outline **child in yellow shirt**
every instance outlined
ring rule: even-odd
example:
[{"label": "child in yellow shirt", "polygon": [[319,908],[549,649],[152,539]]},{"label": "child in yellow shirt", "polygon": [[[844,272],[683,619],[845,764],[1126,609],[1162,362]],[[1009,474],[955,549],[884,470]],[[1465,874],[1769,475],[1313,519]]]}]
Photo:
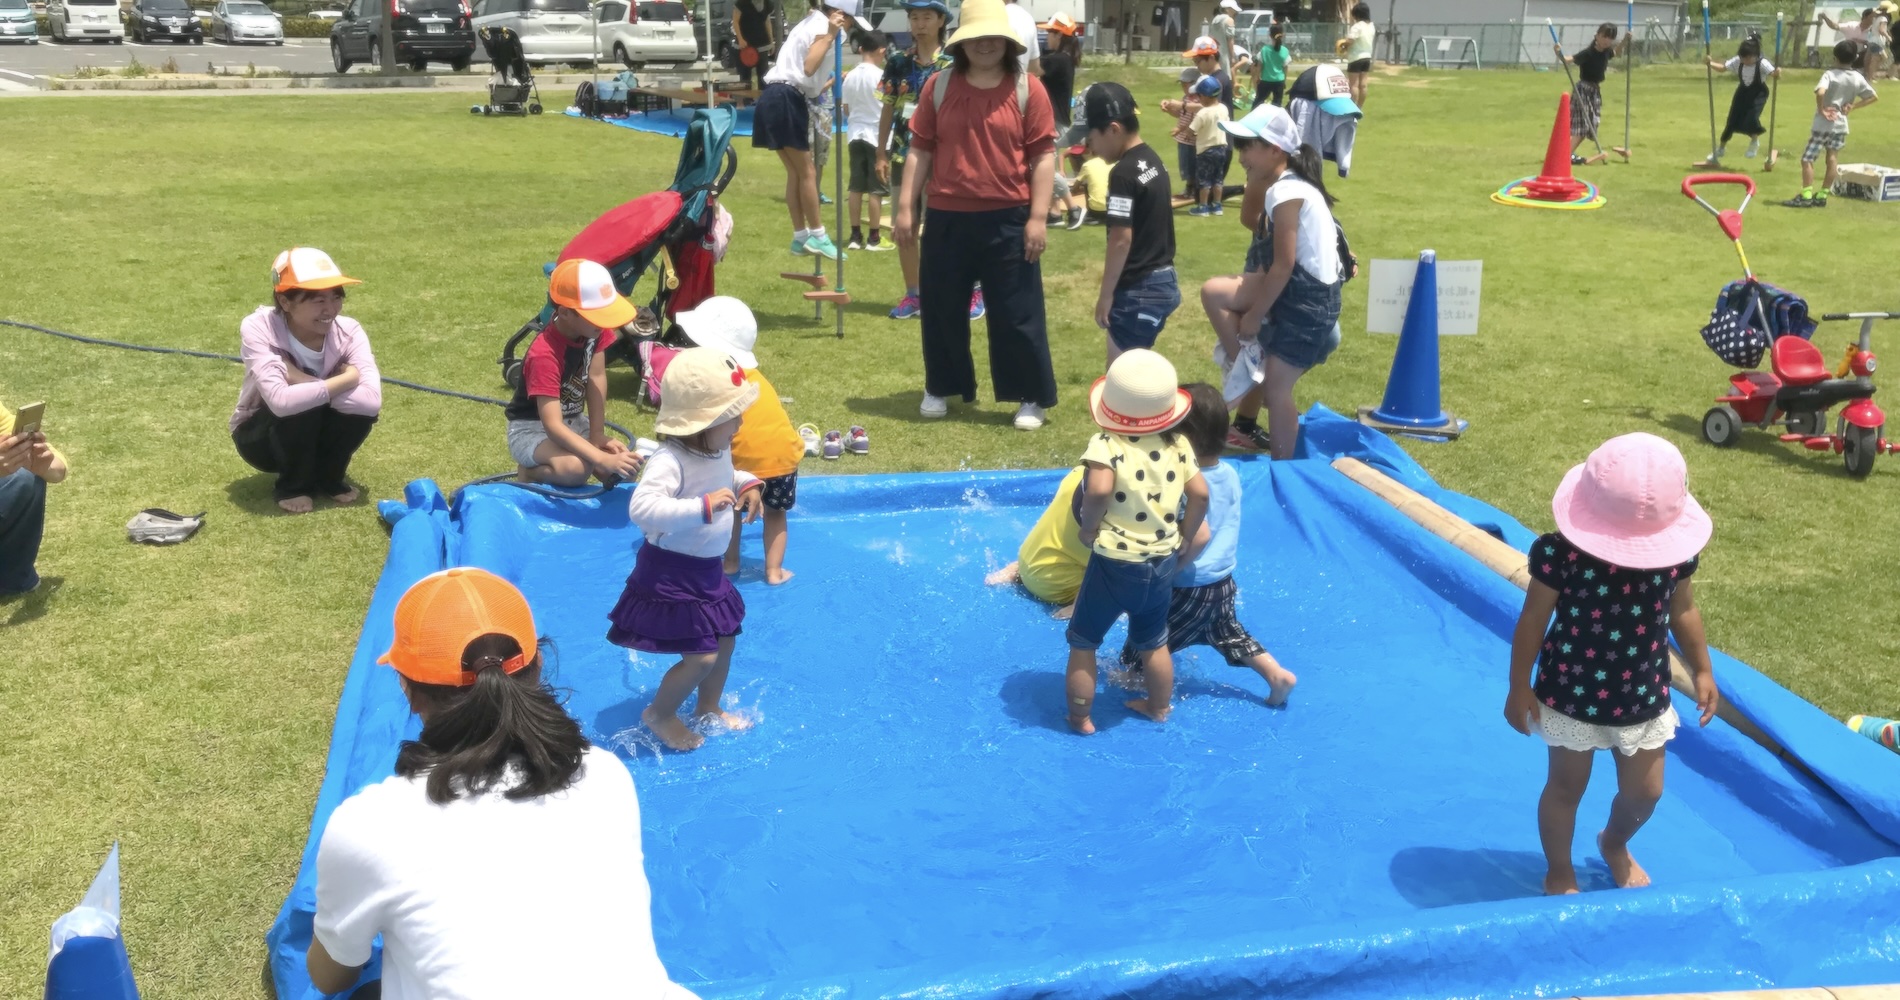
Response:
[{"label": "child in yellow shirt", "polygon": [[[784,567],[788,530],[787,515],[796,503],[797,466],[805,453],[805,443],[794,428],[773,386],[760,372],[754,351],[758,332],[756,318],[741,300],[726,295],[708,298],[698,308],[676,314],[675,321],[694,344],[727,353],[739,365],[745,379],[759,387],[758,400],[745,411],[731,445],[734,468],[762,479],[766,583],[780,585],[795,575]],[[723,560],[727,574],[738,573],[741,523],[735,518],[732,540]]]}]

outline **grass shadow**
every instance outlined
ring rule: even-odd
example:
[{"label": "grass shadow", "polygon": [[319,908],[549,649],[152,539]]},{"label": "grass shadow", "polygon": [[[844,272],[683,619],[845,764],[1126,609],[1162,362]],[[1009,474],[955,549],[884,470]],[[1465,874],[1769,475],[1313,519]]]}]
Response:
[{"label": "grass shadow", "polygon": [[918,409],[922,396],[921,390],[906,390],[879,397],[847,397],[842,402],[849,412],[865,417],[915,424],[951,422],[960,424],[1014,427],[1015,411],[986,410],[980,402],[967,404],[952,399],[950,415],[944,418],[929,418],[922,416]]},{"label": "grass shadow", "polygon": [[[1826,452],[1814,452],[1795,444],[1780,442],[1773,432],[1744,426],[1737,442],[1730,449],[1768,457],[1790,468],[1807,474],[1835,478],[1847,475],[1844,469],[1831,464],[1829,460],[1838,461],[1840,456]],[[1651,408],[1635,408],[1628,411],[1630,416],[1699,440],[1702,436],[1701,418],[1679,412],[1658,417]]]},{"label": "grass shadow", "polygon": [[[1413,906],[1426,909],[1473,903],[1497,902],[1542,896],[1546,861],[1540,852],[1434,847],[1409,847],[1395,853],[1387,871],[1395,890]],[[1593,858],[1576,868],[1579,887],[1585,892],[1616,888],[1601,858]]]},{"label": "grass shadow", "polygon": [[37,620],[45,614],[54,595],[64,583],[64,577],[43,577],[38,587],[28,592],[0,597],[0,608],[12,608],[4,624],[8,627],[21,625]]},{"label": "grass shadow", "polygon": [[231,482],[226,487],[227,496],[232,505],[247,513],[262,516],[287,516],[277,505],[272,492],[275,479],[275,474],[259,472]]}]

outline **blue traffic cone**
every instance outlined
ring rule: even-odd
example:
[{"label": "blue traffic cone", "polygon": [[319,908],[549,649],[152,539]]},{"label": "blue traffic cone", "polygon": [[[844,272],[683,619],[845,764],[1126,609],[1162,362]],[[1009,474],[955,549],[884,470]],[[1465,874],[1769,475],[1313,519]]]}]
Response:
[{"label": "blue traffic cone", "polygon": [[45,1000],[140,1000],[120,928],[119,850],[116,843],[78,907],[57,919],[52,926],[52,944],[44,993]]},{"label": "blue traffic cone", "polygon": [[1441,409],[1435,250],[1421,251],[1383,403],[1378,408],[1360,408],[1360,422],[1385,431],[1439,438],[1456,438],[1468,425]]}]

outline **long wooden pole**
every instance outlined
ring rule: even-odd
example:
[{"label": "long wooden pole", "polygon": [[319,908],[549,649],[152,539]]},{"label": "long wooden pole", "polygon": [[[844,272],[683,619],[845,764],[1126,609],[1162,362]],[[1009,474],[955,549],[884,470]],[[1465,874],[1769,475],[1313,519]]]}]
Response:
[{"label": "long wooden pole", "polygon": [[[1395,509],[1522,589],[1529,589],[1528,556],[1356,458],[1342,457],[1331,463],[1335,469],[1392,505]],[[1724,699],[1718,704],[1717,717],[1775,755],[1806,771],[1806,767]],[[1693,697],[1693,674],[1674,651],[1670,650],[1671,686]]]}]

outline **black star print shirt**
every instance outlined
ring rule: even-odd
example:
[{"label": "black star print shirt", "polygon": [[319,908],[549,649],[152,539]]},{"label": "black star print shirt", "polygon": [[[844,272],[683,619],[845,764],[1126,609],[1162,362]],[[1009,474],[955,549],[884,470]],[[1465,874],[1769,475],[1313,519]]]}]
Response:
[{"label": "black star print shirt", "polygon": [[1559,592],[1555,614],[1539,656],[1534,692],[1544,706],[1580,721],[1605,726],[1628,726],[1653,720],[1670,708],[1668,638],[1671,602],[1676,585],[1696,572],[1697,558],[1668,569],[1641,570],[1616,567],[1579,550],[1557,532],[1541,536],[1530,549],[1529,569],[1533,578]]}]

